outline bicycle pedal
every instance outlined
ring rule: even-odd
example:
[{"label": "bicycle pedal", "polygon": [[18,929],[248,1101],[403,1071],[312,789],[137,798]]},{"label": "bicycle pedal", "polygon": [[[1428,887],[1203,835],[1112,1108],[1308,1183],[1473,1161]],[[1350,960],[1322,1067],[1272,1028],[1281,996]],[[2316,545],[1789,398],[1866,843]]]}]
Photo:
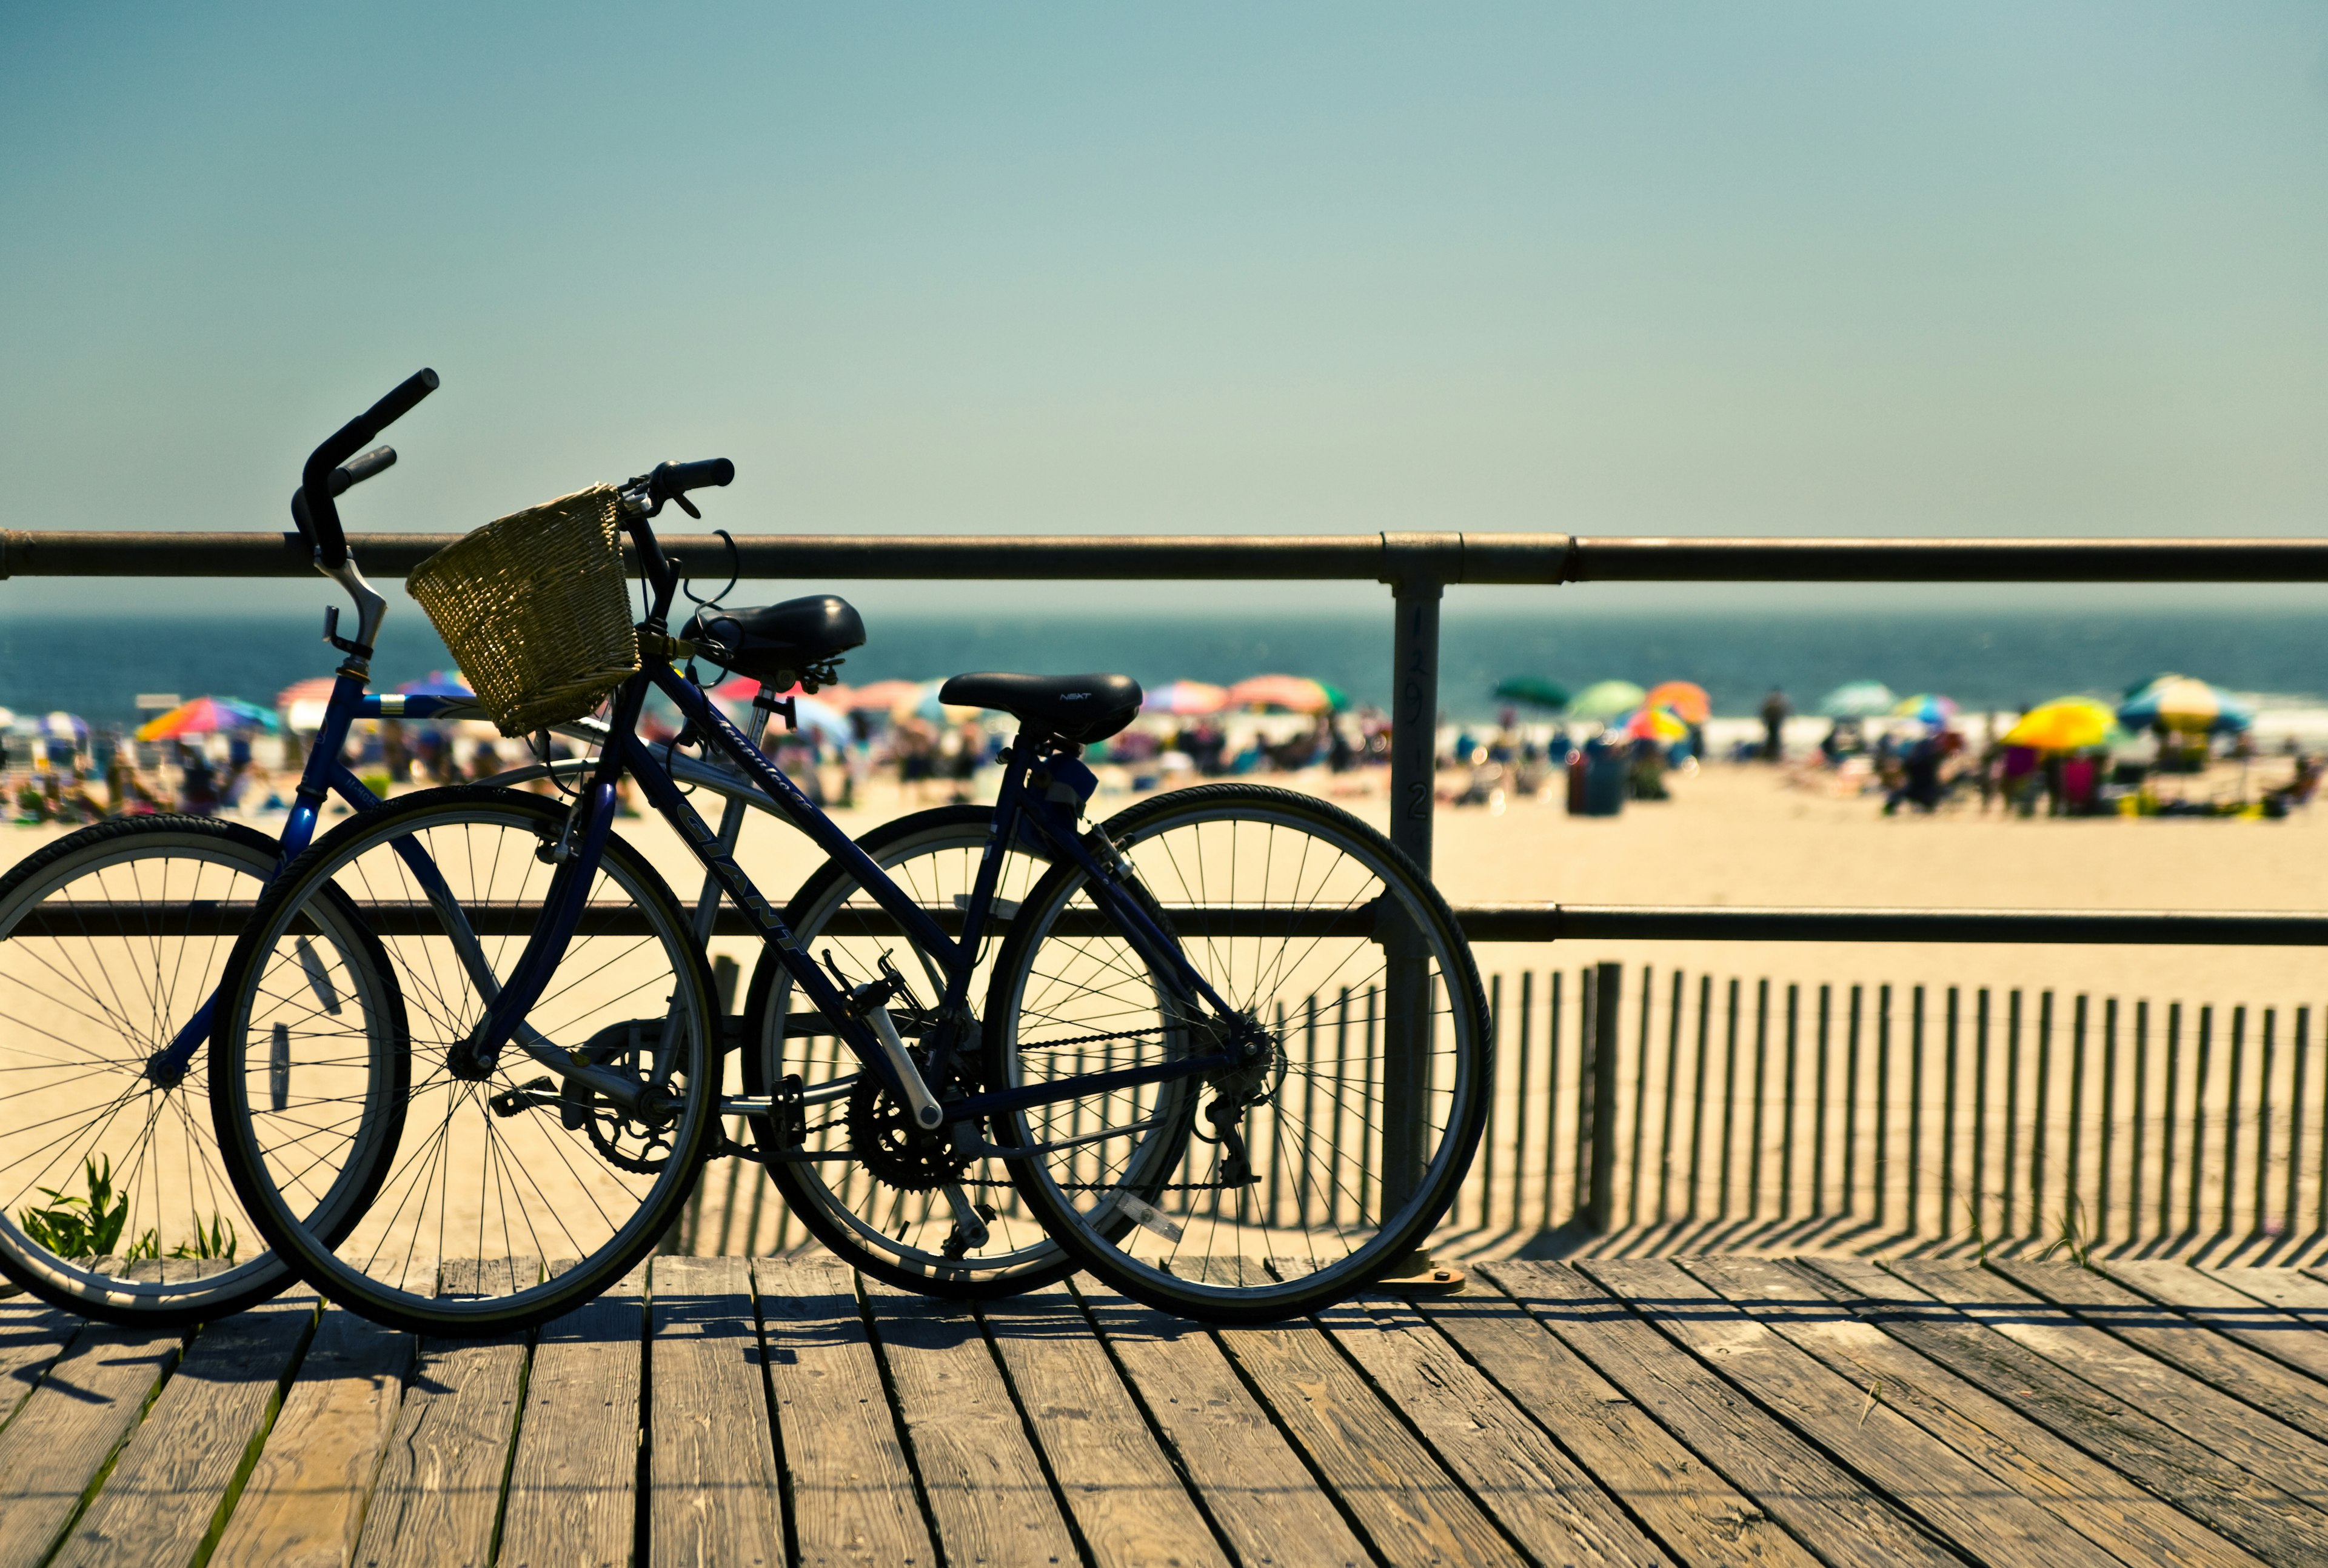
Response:
[{"label": "bicycle pedal", "polygon": [[561,1097],[556,1081],[547,1077],[542,1077],[491,1097],[489,1106],[496,1115],[505,1118],[514,1116],[528,1110],[560,1103]]}]

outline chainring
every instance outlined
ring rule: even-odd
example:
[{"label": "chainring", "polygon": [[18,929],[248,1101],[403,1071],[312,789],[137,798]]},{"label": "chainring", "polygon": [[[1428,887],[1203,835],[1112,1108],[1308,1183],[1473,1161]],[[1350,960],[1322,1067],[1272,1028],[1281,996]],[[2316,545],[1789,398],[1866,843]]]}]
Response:
[{"label": "chainring", "polygon": [[[914,1121],[909,1109],[868,1071],[861,1074],[849,1098],[848,1123],[852,1154],[877,1180],[902,1191],[923,1192],[962,1182],[974,1159],[957,1150],[947,1130],[924,1130]],[[917,1047],[911,1050],[918,1068],[925,1062],[925,1051]]]},{"label": "chainring", "polygon": [[[561,1092],[561,1113],[568,1127],[580,1123],[601,1157],[618,1169],[654,1177],[665,1169],[674,1150],[673,1137],[678,1117],[660,1126],[635,1119],[582,1084],[569,1078]],[[648,1079],[636,1043],[605,1044],[593,1042],[575,1053],[591,1065],[622,1071],[626,1066],[643,1084]]]}]

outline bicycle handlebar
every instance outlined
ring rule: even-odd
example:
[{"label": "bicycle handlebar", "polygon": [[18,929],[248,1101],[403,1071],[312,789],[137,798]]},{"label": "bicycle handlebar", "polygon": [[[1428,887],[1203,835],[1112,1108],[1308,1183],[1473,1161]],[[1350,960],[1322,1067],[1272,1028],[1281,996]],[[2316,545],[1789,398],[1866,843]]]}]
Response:
[{"label": "bicycle handlebar", "polygon": [[433,370],[423,369],[406,380],[367,411],[341,428],[314,450],[304,467],[300,497],[306,515],[302,519],[294,506],[302,534],[324,567],[336,569],[347,558],[345,536],[333,499],[339,492],[384,468],[393,460],[392,451],[382,460],[376,451],[348,465],[346,484],[335,484],[335,470],[437,388],[440,380]]},{"label": "bicycle handlebar", "polygon": [[655,507],[669,500],[678,500],[682,509],[696,516],[700,516],[683,498],[688,490],[708,487],[723,487],[732,483],[736,472],[733,461],[724,458],[682,463],[665,462],[657,465],[648,477],[652,501]]},{"label": "bicycle handlebar", "polygon": [[[398,456],[393,447],[383,445],[362,454],[333,469],[329,477],[330,493],[336,498],[353,485],[374,476],[395,464]],[[295,491],[291,500],[291,512],[301,537],[312,542],[314,537],[304,486]]]}]

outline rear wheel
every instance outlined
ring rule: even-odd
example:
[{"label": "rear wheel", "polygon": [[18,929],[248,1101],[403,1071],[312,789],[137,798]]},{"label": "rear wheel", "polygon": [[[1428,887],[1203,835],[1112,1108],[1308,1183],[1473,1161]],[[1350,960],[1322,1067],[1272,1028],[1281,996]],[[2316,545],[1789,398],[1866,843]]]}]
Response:
[{"label": "rear wheel", "polygon": [[[469,1066],[456,1051],[518,963],[544,907],[568,812],[557,802],[500,789],[458,788],[419,793],[337,829],[294,863],[262,901],[228,963],[212,1043],[211,1104],[221,1155],[253,1219],[300,1276],[342,1306],[393,1327],[455,1338],[505,1333],[559,1315],[613,1283],[644,1256],[674,1221],[697,1176],[716,1120],[718,1010],[708,965],[662,878],[625,841],[609,837],[577,931],[521,1032],[490,1065]],[[314,908],[337,888],[373,926],[411,1009],[408,1072],[388,1083],[355,1055],[336,1022],[308,1007],[299,942]],[[311,1191],[394,1127],[396,1133],[374,1202],[349,1234],[336,1237],[304,1222]],[[563,1069],[575,1059],[654,1092],[647,1110],[631,1109]],[[269,1098],[270,1063],[286,1061],[309,1089],[295,1105]],[[551,1067],[521,1047],[524,1039],[559,1053]]]},{"label": "rear wheel", "polygon": [[[853,1266],[899,1288],[962,1300],[1012,1295],[1062,1278],[1076,1266],[1020,1204],[999,1162],[955,1157],[942,1135],[922,1134],[909,1125],[850,1053],[804,1007],[797,1019],[792,973],[766,949],[756,968],[746,1009],[744,1079],[747,1094],[761,1095],[789,1074],[800,1075],[807,1098],[804,1134],[796,1145],[780,1145],[765,1120],[754,1126],[762,1150],[785,1147],[835,1158],[812,1161],[769,1160],[767,1172],[794,1216],[812,1236]],[[924,1002],[943,994],[943,972],[917,959],[855,876],[838,862],[827,862],[803,885],[785,913],[801,947],[838,967],[853,983],[871,979],[884,953],[909,975]],[[874,828],[856,842],[896,886],[941,919],[959,915],[973,887],[993,821],[990,808],[960,804],[918,812]],[[1046,863],[1011,849],[998,880],[996,909],[1005,919],[989,931],[1001,932]],[[958,1216],[964,1207],[981,1214],[989,1240],[972,1246]],[[963,1043],[974,1066],[981,1048],[974,1035]],[[982,969],[969,994],[982,996]],[[990,934],[985,959],[1000,944]]]},{"label": "rear wheel", "polygon": [[1383,835],[1324,801],[1279,789],[1225,784],[1181,789],[1131,806],[1087,841],[1101,865],[1124,856],[1149,907],[1177,937],[1190,966],[1234,1011],[1225,1019],[1178,980],[1162,983],[1094,899],[1086,872],[1062,861],[1030,892],[996,966],[985,1024],[993,1084],[1033,1087],[1087,1074],[1155,1066],[1256,1047],[1250,1060],[1185,1078],[1079,1093],[998,1118],[997,1141],[1031,1151],[1008,1167],[1027,1205],[1080,1262],[1128,1294],[1183,1315],[1223,1322],[1267,1320],[1314,1310],[1391,1272],[1427,1238],[1462,1181],[1485,1119],[1491,1067],[1484,998],[1467,944],[1436,889]]},{"label": "rear wheel", "polygon": [[[245,1210],[216,1151],[207,1112],[208,1022],[205,1013],[238,933],[277,868],[275,841],[239,824],[193,817],[155,816],[99,822],[42,849],[0,878],[0,1273],[49,1302],[93,1318],[132,1326],[174,1327],[224,1316],[268,1299],[293,1279]],[[317,972],[340,974],[349,982],[326,995],[301,979],[296,1005],[331,1011],[352,1051],[383,1062],[401,1047],[401,1003],[376,944],[342,898],[320,900],[305,939]],[[343,1228],[361,1208],[379,1171],[355,1160],[313,1191],[305,1218],[321,1229]],[[175,1074],[154,1059],[191,1031],[192,1050]],[[305,1087],[286,1079],[286,1096]]]}]

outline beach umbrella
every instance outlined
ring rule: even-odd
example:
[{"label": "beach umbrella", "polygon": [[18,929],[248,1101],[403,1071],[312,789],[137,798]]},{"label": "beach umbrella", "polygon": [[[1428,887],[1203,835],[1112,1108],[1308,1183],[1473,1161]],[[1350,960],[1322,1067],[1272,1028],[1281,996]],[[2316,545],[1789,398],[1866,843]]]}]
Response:
[{"label": "beach umbrella", "polygon": [[1558,682],[1542,676],[1516,676],[1503,681],[1493,689],[1492,695],[1500,699],[1558,712],[1569,706],[1572,693]]},{"label": "beach umbrella", "polygon": [[2070,751],[2100,746],[2116,728],[2115,717],[2107,705],[2089,698],[2067,696],[2031,709],[2001,737],[2005,745],[2028,746],[2042,751]]},{"label": "beach umbrella", "polygon": [[922,689],[920,682],[902,680],[885,680],[846,690],[845,698],[837,687],[827,700],[850,711],[871,710],[887,713],[900,702],[918,697]]},{"label": "beach umbrella", "polygon": [[1645,690],[1635,683],[1619,680],[1607,680],[1588,686],[1572,699],[1568,710],[1573,717],[1589,719],[1613,720],[1642,706],[1647,696]]},{"label": "beach umbrella", "polygon": [[397,689],[401,694],[456,698],[474,697],[474,690],[458,671],[432,671],[427,678],[403,683]]},{"label": "beach umbrella", "polygon": [[285,722],[294,731],[313,731],[321,728],[326,706],[336,683],[333,677],[317,677],[298,681],[278,692],[274,705]]},{"label": "beach umbrella", "polygon": [[52,710],[34,722],[36,734],[43,739],[77,745],[87,742],[90,727],[85,719],[61,710]]},{"label": "beach umbrella", "polygon": [[1347,698],[1336,690],[1310,678],[1275,673],[1254,676],[1228,688],[1225,706],[1251,709],[1272,709],[1299,713],[1327,713],[1347,706]]},{"label": "beach umbrella", "polygon": [[1925,693],[1903,699],[1891,709],[1892,717],[1910,718],[1935,728],[1943,728],[1953,719],[1958,711],[1958,705],[1952,699],[1938,694]]},{"label": "beach umbrella", "polygon": [[1645,706],[1668,709],[1686,724],[1698,725],[1709,722],[1711,716],[1710,697],[1703,687],[1690,681],[1675,680],[1665,681],[1650,689],[1645,698]]},{"label": "beach umbrella", "polygon": [[1149,691],[1142,701],[1143,712],[1181,716],[1203,715],[1217,711],[1227,703],[1227,689],[1202,681],[1183,680],[1170,682]]},{"label": "beach umbrella", "polygon": [[136,738],[144,742],[200,735],[277,729],[277,715],[256,705],[231,698],[203,697],[193,699],[147,721],[136,731]]},{"label": "beach umbrella", "polygon": [[2186,734],[2244,730],[2254,722],[2254,709],[2232,694],[2201,681],[2179,675],[2164,675],[2154,680],[2124,703],[2117,711],[2118,719],[2132,730],[2163,724],[2166,728]]},{"label": "beach umbrella", "polygon": [[1818,704],[1818,713],[1827,717],[1840,718],[1863,718],[1882,716],[1890,711],[1899,700],[1897,695],[1880,681],[1864,680],[1847,683],[1829,692]]},{"label": "beach umbrella", "polygon": [[933,724],[953,726],[978,718],[984,710],[974,705],[953,705],[942,702],[938,695],[945,684],[944,681],[934,680],[916,686],[911,694],[893,704],[890,711],[893,718],[914,717]]},{"label": "beach umbrella", "polygon": [[1626,718],[1620,726],[1624,733],[1636,738],[1662,742],[1670,742],[1686,738],[1690,728],[1680,716],[1668,708],[1645,706]]}]

